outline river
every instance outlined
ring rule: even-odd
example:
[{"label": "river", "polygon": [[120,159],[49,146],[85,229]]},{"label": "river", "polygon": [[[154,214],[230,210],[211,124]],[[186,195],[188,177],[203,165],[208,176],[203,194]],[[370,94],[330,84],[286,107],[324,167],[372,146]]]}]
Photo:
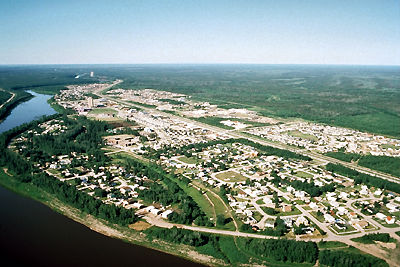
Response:
[{"label": "river", "polygon": [[[0,187],[0,261],[3,266],[203,266],[190,261],[154,250],[131,244],[105,236],[91,230],[85,226],[55,212],[42,203],[24,197]],[[35,97],[17,106],[0,125],[0,133],[44,115],[50,115],[56,113],[46,101],[52,96],[39,94],[29,91]]]}]

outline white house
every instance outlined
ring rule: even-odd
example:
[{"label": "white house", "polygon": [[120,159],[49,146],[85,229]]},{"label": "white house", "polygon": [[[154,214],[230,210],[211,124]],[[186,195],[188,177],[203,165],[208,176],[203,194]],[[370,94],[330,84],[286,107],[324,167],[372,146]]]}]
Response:
[{"label": "white house", "polygon": [[168,218],[168,214],[169,215],[174,212],[171,210],[167,210],[165,211],[161,214],[161,216],[162,218],[167,219]]},{"label": "white house", "polygon": [[326,222],[331,223],[335,222],[335,218],[329,214],[324,214],[324,218]]},{"label": "white house", "polygon": [[386,219],[386,215],[385,215],[382,213],[378,213],[377,212],[376,217],[381,220],[385,220]]}]

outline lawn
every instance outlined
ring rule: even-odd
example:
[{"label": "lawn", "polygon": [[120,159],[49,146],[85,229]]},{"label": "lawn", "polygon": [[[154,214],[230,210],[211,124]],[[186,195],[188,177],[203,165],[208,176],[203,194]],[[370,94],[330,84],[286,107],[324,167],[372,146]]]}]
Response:
[{"label": "lawn", "polygon": [[330,228],[334,230],[336,232],[340,234],[346,234],[350,232],[356,231],[357,229],[356,230],[353,226],[349,225],[348,224],[346,229],[340,229],[335,226],[337,225],[331,225]]},{"label": "lawn", "polygon": [[302,171],[297,171],[299,172],[295,173],[295,176],[302,178],[307,178],[305,179],[309,178],[311,178],[314,176],[310,174]]},{"label": "lawn", "polygon": [[337,241],[322,241],[317,243],[319,248],[322,249],[340,248],[344,248],[348,247],[348,245],[344,243]]},{"label": "lawn", "polygon": [[184,163],[189,164],[197,164],[201,162],[199,159],[192,157],[191,157],[182,156],[178,158],[178,160]]},{"label": "lawn", "polygon": [[311,141],[316,141],[314,142],[318,141],[318,138],[314,136],[309,134],[305,134],[297,130],[293,130],[295,131],[288,131],[287,134],[291,136],[298,137],[302,139],[310,140]]},{"label": "lawn", "polygon": [[226,182],[243,182],[247,180],[248,178],[234,171],[224,171],[226,172],[221,172],[217,174],[216,173],[216,178]]},{"label": "lawn", "polygon": [[221,128],[230,130],[235,128],[222,124],[221,121],[230,120],[226,118],[216,117],[198,117],[200,118],[191,117],[190,119],[198,121],[202,123],[208,124],[212,126],[216,126]]},{"label": "lawn", "polygon": [[314,212],[310,212],[311,215],[318,220],[318,221],[323,223],[325,220],[323,216],[319,216],[318,217],[317,212],[313,211]]},{"label": "lawn", "polygon": [[193,199],[206,214],[209,218],[214,218],[214,212],[213,208],[211,204],[204,195],[195,188],[191,186],[187,185],[183,182],[177,179],[171,178],[171,180],[175,181],[183,191],[191,197],[193,198]]},{"label": "lawn", "polygon": [[260,199],[255,202],[260,205],[261,205],[265,204],[263,200],[264,199]]},{"label": "lawn", "polygon": [[399,227],[399,224],[395,223],[391,224],[388,224],[384,221],[380,220],[376,218],[374,218],[372,219],[378,222],[378,223],[385,227],[390,228],[394,228]]},{"label": "lawn", "polygon": [[109,108],[97,108],[99,109],[94,109],[89,112],[89,114],[97,115],[98,114],[105,114],[103,113],[110,114],[117,114],[117,111],[113,109]]},{"label": "lawn", "polygon": [[287,212],[281,212],[275,215],[278,216],[283,216],[294,215],[298,215],[302,214],[302,212],[296,208],[295,207],[291,210],[293,211]]},{"label": "lawn", "polygon": [[215,195],[208,191],[207,190],[206,194],[213,203],[214,205],[215,212],[217,215],[220,214],[227,215],[228,211],[223,204]]}]

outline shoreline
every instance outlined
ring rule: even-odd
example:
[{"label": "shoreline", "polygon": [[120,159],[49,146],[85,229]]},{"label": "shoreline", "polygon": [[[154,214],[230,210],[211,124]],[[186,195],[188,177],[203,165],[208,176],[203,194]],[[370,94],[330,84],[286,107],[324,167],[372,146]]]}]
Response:
[{"label": "shoreline", "polygon": [[[102,235],[122,241],[133,245],[140,246],[185,259],[206,266],[227,266],[226,263],[211,256],[202,254],[186,245],[179,245],[167,242],[159,239],[151,241],[147,240],[145,236],[141,232],[125,227],[113,224],[85,213],[64,203],[57,198],[41,189],[31,184],[25,184],[16,180],[15,177],[11,176],[2,169],[0,171],[0,186],[10,191],[19,195],[41,203],[49,208],[53,211],[58,213]],[[21,189],[26,189],[30,189],[31,194]],[[169,250],[163,248],[168,246]]]}]

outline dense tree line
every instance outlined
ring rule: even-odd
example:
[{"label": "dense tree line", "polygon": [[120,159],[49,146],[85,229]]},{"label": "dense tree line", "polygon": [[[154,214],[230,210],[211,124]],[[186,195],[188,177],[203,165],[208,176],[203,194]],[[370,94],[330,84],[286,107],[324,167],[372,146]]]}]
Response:
[{"label": "dense tree line", "polygon": [[241,144],[251,146],[257,149],[264,155],[273,155],[281,157],[288,159],[289,158],[310,161],[311,159],[310,157],[295,153],[290,151],[263,145],[244,138],[237,138],[239,139],[229,138],[231,139],[219,140],[215,140],[201,143],[191,144],[185,146],[179,147],[174,147],[166,146],[159,150],[150,152],[150,156],[157,159],[162,155],[168,155],[170,156],[178,154],[184,155],[188,150],[194,150],[199,152],[208,147],[213,146],[218,144],[222,144],[241,143]]},{"label": "dense tree line", "polygon": [[339,164],[335,164],[329,163],[326,165],[326,169],[329,171],[343,175],[353,179],[356,184],[366,184],[366,185],[385,189],[398,193],[400,193],[400,184],[389,181],[373,176],[367,174],[361,173],[355,170],[351,169]]},{"label": "dense tree line", "polygon": [[306,262],[311,263],[315,263],[318,258],[318,248],[316,242],[308,242],[291,240],[281,239],[276,240],[274,239],[247,239],[245,243],[245,249],[259,256],[267,258],[271,258],[277,261],[289,262],[296,263],[301,263]]},{"label": "dense tree line", "polygon": [[[133,223],[138,220],[137,219],[133,212],[121,207],[113,205],[105,204],[100,200],[96,199],[81,191],[77,190],[75,186],[64,183],[45,173],[29,172],[34,168],[21,157],[17,157],[12,164],[4,164],[1,166],[6,166],[10,171],[16,174],[15,177],[20,181],[26,183],[31,183],[45,191],[53,195],[64,202],[87,213],[114,223],[125,225]],[[24,170],[20,168],[15,169],[15,166],[24,166],[30,166]]]},{"label": "dense tree line", "polygon": [[335,183],[326,184],[322,186],[316,186],[314,182],[308,183],[309,182],[304,182],[297,180],[288,183],[293,187],[293,188],[307,192],[310,196],[311,197],[318,197],[327,192],[331,192],[335,191],[336,187]]},{"label": "dense tree line", "polygon": [[151,227],[144,231],[149,239],[161,239],[169,242],[188,245],[196,247],[202,246],[208,243],[210,239],[209,235],[198,232],[182,229],[175,227],[168,229],[155,227]]},{"label": "dense tree line", "polygon": [[[91,156],[91,160],[81,162],[87,167],[100,166],[104,165],[107,159],[102,150],[100,149],[103,143],[102,138],[107,132],[106,131],[109,126],[103,122],[89,120],[85,118],[79,117],[75,119],[70,119],[65,115],[61,119],[68,128],[65,132],[57,135],[47,134],[34,135],[33,133],[28,134],[28,137],[32,140],[29,142],[25,142],[16,147],[25,146],[20,152],[23,157],[30,157],[30,161],[39,163],[43,165],[47,162],[51,162],[53,156],[66,155],[70,155],[72,152],[83,153]],[[41,131],[37,124],[30,129]]]},{"label": "dense tree line", "polygon": [[358,162],[359,165],[362,166],[387,173],[400,177],[400,158],[398,157],[378,156],[366,155],[362,157],[361,158]]},{"label": "dense tree line", "polygon": [[389,265],[383,260],[370,255],[357,253],[348,252],[341,250],[321,250],[319,256],[319,263],[325,265],[332,267],[385,267]]},{"label": "dense tree line", "polygon": [[[113,223],[124,225],[137,221],[137,218],[132,211],[126,210],[125,208],[112,205],[105,204],[100,201],[76,189],[76,187],[60,181],[51,177],[45,173],[41,172],[33,166],[33,162],[24,160],[21,156],[7,149],[8,144],[12,138],[31,128],[37,127],[41,123],[61,116],[56,114],[48,117],[44,117],[37,121],[22,125],[0,135],[0,165],[8,168],[15,176],[20,181],[26,183],[31,183],[51,194],[66,203],[85,212],[107,220]],[[96,126],[99,122],[92,121],[85,125],[88,129],[95,131],[87,137],[82,137],[81,140],[92,146],[95,139],[99,142],[99,135],[104,129],[102,123]],[[68,140],[64,140],[65,147],[54,145],[57,144],[62,144],[61,139],[60,142],[52,142],[45,147],[50,151],[64,153],[73,151],[67,151],[69,142]],[[45,139],[43,142],[39,142],[37,148],[39,152],[40,145],[46,146]],[[79,130],[75,133],[83,134]],[[96,149],[100,150],[100,146]],[[73,123],[71,120],[69,123]]]},{"label": "dense tree line", "polygon": [[[22,102],[27,101],[31,98],[32,98],[32,95],[24,91],[14,91],[15,95],[16,94],[13,100],[9,102],[4,104],[4,105],[0,110],[0,120],[4,119],[5,118],[10,114],[11,110],[15,108],[17,106]],[[1,101],[0,103],[1,105]]]},{"label": "dense tree line", "polygon": [[128,210],[122,207],[111,204],[105,204],[100,200],[93,197],[84,192],[77,190],[75,186],[62,182],[44,173],[33,175],[31,182],[33,184],[55,196],[62,201],[74,207],[87,213],[106,220],[112,223],[123,225],[127,225],[135,222],[139,219],[132,210]]},{"label": "dense tree line", "polygon": [[325,155],[344,161],[349,162],[356,161],[360,159],[362,155],[354,153],[335,152],[329,152],[325,154]]},{"label": "dense tree line", "polygon": [[8,100],[9,100],[12,95],[8,92],[6,91],[0,90],[0,105],[7,101]]},{"label": "dense tree line", "polygon": [[207,226],[213,226],[206,215],[201,209],[196,202],[181,189],[178,184],[173,181],[173,174],[168,174],[159,166],[152,164],[145,164],[139,161],[132,159],[126,159],[125,164],[127,172],[140,176],[146,176],[151,180],[144,183],[148,188],[139,192],[139,197],[149,202],[157,202],[166,206],[177,203],[180,210],[179,212],[175,212],[169,215],[168,219],[174,222],[182,224],[190,224],[195,223],[196,225]]},{"label": "dense tree line", "polygon": [[396,157],[382,156],[364,155],[353,153],[334,152],[330,152],[325,155],[342,160],[348,162],[354,161],[358,161],[358,165],[366,167],[372,169],[377,170],[394,175],[400,177],[400,158]]},{"label": "dense tree line", "polygon": [[389,234],[387,233],[375,233],[373,234],[368,234],[358,238],[352,239],[352,240],[357,242],[369,244],[373,244],[375,242],[373,241],[378,241],[388,243],[386,242],[391,242],[392,240]]},{"label": "dense tree line", "polygon": [[271,172],[271,174],[273,178],[272,182],[277,188],[281,184],[291,185],[291,186],[297,190],[305,191],[306,192],[312,197],[317,197],[322,195],[323,193],[335,191],[336,187],[335,183],[326,184],[322,186],[316,186],[314,182],[309,183],[307,182],[303,182],[299,180],[290,181],[286,179],[283,179],[279,176],[278,176],[276,171]]}]

